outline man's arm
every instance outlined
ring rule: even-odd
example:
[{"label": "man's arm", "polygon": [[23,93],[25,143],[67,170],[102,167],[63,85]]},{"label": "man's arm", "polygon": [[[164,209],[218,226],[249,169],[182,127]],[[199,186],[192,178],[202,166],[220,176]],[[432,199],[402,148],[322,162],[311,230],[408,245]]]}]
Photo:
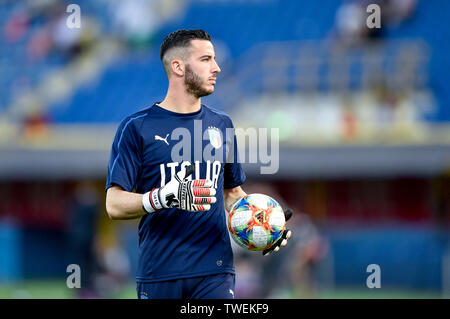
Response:
[{"label": "man's arm", "polygon": [[234,203],[246,195],[247,195],[242,189],[239,185],[237,187],[229,189],[224,189],[224,198],[225,208],[227,212],[229,212]]},{"label": "man's arm", "polygon": [[143,195],[123,190],[120,186],[115,185],[111,187],[107,190],[106,199],[106,210],[110,218],[114,220],[118,220],[135,219],[147,214],[144,210],[142,205],[142,201]]},{"label": "man's arm", "polygon": [[[131,219],[138,218],[146,214],[170,208],[177,208],[193,212],[204,211],[208,211],[216,201],[216,191],[211,180],[202,179],[191,181],[187,179],[194,171],[194,165],[190,165],[185,169],[177,173],[165,186],[154,189],[144,194],[138,194],[126,191],[116,185],[108,189],[106,199],[106,209],[108,214],[111,219]],[[181,193],[181,198],[178,197]]]},{"label": "man's arm", "polygon": [[[110,218],[114,220],[129,219],[138,218],[146,214],[142,206],[142,201],[143,195],[126,191],[116,185],[107,190],[106,201],[106,210]],[[246,195],[240,186],[233,188],[224,190],[224,201],[226,210],[229,211],[234,203],[241,198]]]}]

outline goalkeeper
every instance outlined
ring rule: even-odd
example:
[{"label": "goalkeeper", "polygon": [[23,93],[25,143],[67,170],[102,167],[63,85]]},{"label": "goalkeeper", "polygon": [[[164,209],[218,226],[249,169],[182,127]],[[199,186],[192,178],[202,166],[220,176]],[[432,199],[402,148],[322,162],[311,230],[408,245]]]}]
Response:
[{"label": "goalkeeper", "polygon": [[[188,160],[180,162],[173,159],[172,150],[180,136],[174,133],[181,128],[192,138],[199,123],[206,129],[201,136],[210,136],[196,145],[193,138],[188,139],[192,150],[199,147],[203,150],[213,145],[216,152],[225,151],[223,145],[236,144],[235,136],[227,136],[226,131],[234,128],[232,122],[226,114],[201,104],[201,97],[213,93],[217,75],[221,71],[215,60],[214,49],[209,35],[203,30],[179,30],[167,36],[161,46],[160,56],[169,80],[169,87],[164,100],[129,116],[122,121],[116,133],[111,150],[106,187],[106,210],[111,219],[129,219],[140,218],[138,229],[139,243],[139,258],[136,278],[138,298],[172,298],[183,299],[206,298],[234,299],[235,273],[232,251],[226,223],[225,207],[228,211],[236,201],[246,195],[241,186],[245,181],[245,175],[235,152],[230,161],[197,159],[193,156]],[[286,245],[292,233],[287,229],[280,240],[270,249],[263,252],[264,256]],[[287,220],[292,213],[287,213]]]}]

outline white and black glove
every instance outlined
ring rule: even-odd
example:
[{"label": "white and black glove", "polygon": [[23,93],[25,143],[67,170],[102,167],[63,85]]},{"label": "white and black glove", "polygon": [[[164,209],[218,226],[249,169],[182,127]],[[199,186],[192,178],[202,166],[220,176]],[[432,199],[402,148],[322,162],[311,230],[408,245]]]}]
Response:
[{"label": "white and black glove", "polygon": [[190,181],[186,179],[194,172],[194,165],[190,165],[176,174],[165,186],[153,189],[153,190],[144,194],[142,202],[145,211],[149,213],[169,208],[178,208],[180,209],[194,212],[199,211],[207,211],[211,208],[211,204],[216,203],[216,191],[211,180],[202,179]]},{"label": "white and black glove", "polygon": [[[288,240],[292,237],[292,231],[288,229],[285,229],[280,239],[273,245],[270,248],[263,251],[263,256],[265,256],[269,255],[273,252],[277,252],[281,249],[280,248],[284,247],[288,244]],[[284,211],[284,213],[286,222],[291,218],[293,214],[292,210],[288,209]]]}]

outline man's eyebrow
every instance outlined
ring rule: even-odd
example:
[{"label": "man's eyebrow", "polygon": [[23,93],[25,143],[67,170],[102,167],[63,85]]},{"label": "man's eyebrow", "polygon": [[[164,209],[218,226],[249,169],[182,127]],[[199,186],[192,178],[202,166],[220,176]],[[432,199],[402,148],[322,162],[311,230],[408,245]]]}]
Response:
[{"label": "man's eyebrow", "polygon": [[202,55],[199,59],[205,58],[206,57],[211,58],[214,56],[210,54],[204,54],[206,55]]}]

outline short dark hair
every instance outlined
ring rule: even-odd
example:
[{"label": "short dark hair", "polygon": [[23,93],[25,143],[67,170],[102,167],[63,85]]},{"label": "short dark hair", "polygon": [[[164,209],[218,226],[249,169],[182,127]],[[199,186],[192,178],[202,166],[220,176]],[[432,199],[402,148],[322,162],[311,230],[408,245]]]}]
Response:
[{"label": "short dark hair", "polygon": [[196,30],[187,30],[181,29],[183,30],[178,30],[173,32],[166,36],[160,48],[160,58],[162,62],[165,54],[169,49],[176,47],[182,47],[186,48],[190,46],[190,41],[196,39],[211,41],[210,35],[205,31],[200,29]]}]

